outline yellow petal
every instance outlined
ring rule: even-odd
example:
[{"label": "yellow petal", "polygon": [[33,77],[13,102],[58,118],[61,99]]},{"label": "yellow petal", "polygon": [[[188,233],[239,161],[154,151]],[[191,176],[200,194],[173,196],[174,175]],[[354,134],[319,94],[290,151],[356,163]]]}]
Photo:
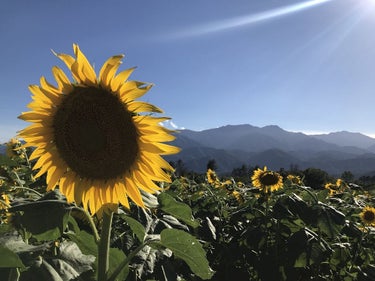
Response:
[{"label": "yellow petal", "polygon": [[40,149],[39,147],[35,149],[32,153],[29,158],[29,160],[33,160],[40,157],[42,155],[47,151],[43,148]]},{"label": "yellow petal", "polygon": [[33,167],[33,171],[34,170],[38,169],[44,165],[46,164],[44,163],[50,162],[51,162],[51,161],[53,157],[53,155],[51,153],[47,152],[45,152],[38,160]]},{"label": "yellow petal", "polygon": [[53,190],[59,181],[66,171],[66,168],[62,165],[56,165],[56,162],[55,165],[48,170],[47,177],[47,190]]},{"label": "yellow petal", "polygon": [[33,95],[33,97],[32,97],[35,101],[48,104],[50,106],[52,106],[53,103],[51,99],[44,94],[44,93],[39,86],[35,85],[31,85],[28,87],[30,91]]},{"label": "yellow petal", "polygon": [[100,189],[98,188],[94,188],[89,194],[89,199],[88,204],[89,202],[89,208],[91,213],[94,214],[101,208],[99,207],[103,205],[100,199]]},{"label": "yellow petal", "polygon": [[[81,51],[78,45],[74,43],[73,48],[77,59],[76,62],[78,65],[81,81],[83,81],[88,85],[92,85],[96,84],[96,74],[92,66],[89,62],[86,57]],[[71,67],[73,68],[74,63]]]},{"label": "yellow petal", "polygon": [[71,72],[75,81],[80,84],[85,84],[85,82],[86,78],[81,70],[77,61],[76,61],[72,64],[71,68]]},{"label": "yellow petal", "polygon": [[39,177],[48,171],[48,170],[53,164],[53,162],[52,161],[48,161],[46,162],[45,162],[39,171],[34,177],[37,178]]},{"label": "yellow petal", "polygon": [[[83,194],[91,185],[90,181],[85,179],[80,180],[78,179],[77,179],[78,183],[78,185],[76,181],[74,188],[74,201],[75,201],[77,205],[81,205],[82,201]],[[75,177],[78,178],[77,176]]]},{"label": "yellow petal", "polygon": [[138,183],[137,186],[138,186],[147,192],[152,193],[153,193],[156,191],[161,189],[160,187],[155,184],[152,180],[153,179],[149,179],[146,174],[142,172],[143,171],[139,169],[139,170],[134,171],[133,177],[136,182]]},{"label": "yellow petal", "polygon": [[145,159],[144,160],[143,162],[147,164],[147,165],[160,167],[160,168],[172,171],[174,170],[172,166],[163,158],[161,156],[146,152],[147,151],[142,151],[141,155],[141,159]]},{"label": "yellow petal", "polygon": [[52,181],[51,183],[51,177],[53,174],[57,169],[56,165],[54,165],[48,170],[47,175],[47,191],[53,190],[55,187],[58,180],[57,178],[57,181],[53,183]]},{"label": "yellow petal", "polygon": [[135,67],[132,68],[128,69],[127,69],[121,72],[117,75],[111,80],[111,87],[112,91],[117,92],[122,84],[127,80],[133,71],[134,71]]},{"label": "yellow petal", "polygon": [[91,181],[89,186],[87,186],[87,189],[83,191],[82,198],[82,203],[86,210],[87,210],[87,207],[90,199],[91,193],[96,188],[94,187],[92,182]]},{"label": "yellow petal", "polygon": [[21,133],[23,135],[29,135],[38,134],[43,135],[48,133],[52,130],[49,128],[47,128],[42,125],[38,123],[35,123],[35,124],[28,126],[30,127],[25,128],[18,132]]},{"label": "yellow petal", "polygon": [[17,118],[19,118],[25,121],[35,122],[36,121],[42,121],[46,118],[50,118],[49,117],[48,113],[35,112],[31,111],[33,112],[24,112]]},{"label": "yellow petal", "polygon": [[125,187],[127,195],[131,198],[131,200],[139,206],[144,208],[145,206],[143,202],[142,197],[138,188],[132,179],[126,178],[125,181]]},{"label": "yellow petal", "polygon": [[[100,196],[102,204],[115,203],[113,194],[114,194],[113,190],[114,188],[114,184],[112,179],[111,181],[107,182],[105,187],[104,188],[100,188],[98,189]],[[116,202],[117,204],[117,199]]]},{"label": "yellow petal", "polygon": [[161,127],[158,124],[163,122],[172,119],[168,117],[152,117],[145,115],[137,115],[132,118],[138,123],[141,125],[146,125],[148,126],[157,125],[157,127]]},{"label": "yellow petal", "polygon": [[56,81],[58,85],[60,90],[64,93],[68,93],[72,91],[73,89],[73,87],[69,79],[63,71],[58,67],[54,66],[52,69],[53,74]]},{"label": "yellow petal", "polygon": [[142,141],[147,142],[169,142],[174,140],[175,138],[175,136],[168,134],[164,134],[159,132],[159,133],[160,134],[149,131],[148,133],[146,130],[142,130],[142,134],[140,137]]},{"label": "yellow petal", "polygon": [[67,186],[66,184],[68,180],[66,176],[64,176],[60,178],[59,184],[59,188],[60,192],[64,194],[67,199],[68,203],[72,203],[72,201],[68,198],[67,193]]},{"label": "yellow petal", "polygon": [[176,153],[180,152],[180,148],[173,146],[161,143],[146,143],[140,142],[141,149],[145,149],[145,151],[157,154],[165,155],[172,154],[176,154]]},{"label": "yellow petal", "polygon": [[149,161],[151,162],[153,158],[148,161],[146,161],[139,163],[140,169],[141,169],[150,176],[153,180],[165,182],[171,182],[170,176],[163,170],[158,167],[155,167],[154,163],[150,164]]},{"label": "yellow petal", "polygon": [[145,83],[141,82],[133,81],[128,81],[123,84],[122,85],[118,91],[120,94],[121,98],[124,102],[128,102],[136,99],[142,96],[148,92],[151,88],[154,85],[150,84],[144,87]]},{"label": "yellow petal", "polygon": [[65,54],[56,54],[55,52],[55,55],[65,63],[70,70],[71,68],[71,67],[75,61],[75,60],[72,56]]},{"label": "yellow petal", "polygon": [[59,188],[61,191],[66,197],[70,203],[74,201],[74,182],[75,184],[73,173],[71,172],[66,172],[59,182]]},{"label": "yellow petal", "polygon": [[118,199],[119,203],[128,209],[130,209],[130,207],[126,192],[126,189],[123,183],[121,182],[117,182],[115,185],[115,186],[114,190]]},{"label": "yellow petal", "polygon": [[57,98],[60,93],[59,89],[57,88],[53,85],[48,82],[44,76],[43,75],[40,79],[40,82],[41,88],[49,92],[55,98],[56,96]]},{"label": "yellow petal", "polygon": [[105,88],[109,88],[110,84],[111,81],[121,63],[121,61],[124,56],[122,55],[116,55],[118,56],[113,56],[108,59],[103,65],[99,73],[99,78],[101,85],[105,87]]},{"label": "yellow petal", "polygon": [[159,108],[151,104],[145,102],[137,101],[132,101],[127,104],[128,110],[132,112],[138,113],[143,112],[148,112],[163,113],[163,111]]},{"label": "yellow petal", "polygon": [[27,142],[33,143],[36,144],[43,143],[47,143],[51,141],[53,137],[53,135],[51,134],[49,135],[39,135],[33,136],[27,135],[23,135],[23,139]]}]

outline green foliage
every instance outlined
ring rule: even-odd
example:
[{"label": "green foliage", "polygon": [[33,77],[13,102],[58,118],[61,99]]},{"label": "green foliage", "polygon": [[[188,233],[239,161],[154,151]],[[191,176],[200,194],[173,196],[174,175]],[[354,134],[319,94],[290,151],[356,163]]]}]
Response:
[{"label": "green foliage", "polygon": [[[2,155],[0,161],[1,183],[2,193],[11,202],[2,201],[0,227],[0,279],[17,281],[50,280],[56,281],[81,280],[87,281],[96,280],[99,253],[98,249],[99,237],[96,229],[101,228],[101,222],[94,218],[78,206],[68,204],[64,196],[57,190],[44,193],[45,184],[44,179],[35,182],[26,151],[22,151],[22,158],[18,155],[10,157]],[[157,198],[149,194],[144,194],[145,203],[151,208],[147,210],[133,206],[131,211],[115,215],[109,251],[109,266],[107,274],[107,280],[118,281],[139,279],[144,280],[169,275],[173,279],[184,276],[188,278],[208,278],[210,270],[203,248],[190,232],[190,227],[195,228],[200,224],[193,217],[190,207],[176,198],[162,192]],[[195,242],[194,259],[193,261],[185,247]],[[168,235],[171,231],[178,236]],[[180,243],[174,243],[178,237]],[[182,269],[181,273],[176,270]]]},{"label": "green foliage", "polygon": [[181,202],[177,202],[172,196],[165,192],[160,194],[158,197],[158,202],[159,200],[161,210],[173,216],[178,219],[179,219],[190,226],[195,228],[200,224],[193,218],[191,209],[190,208],[187,204]]},{"label": "green foliage", "polygon": [[214,273],[210,270],[208,262],[205,256],[205,252],[202,247],[198,240],[188,233],[184,231],[173,229],[164,229],[161,233],[161,237],[160,244],[167,248],[171,249],[175,256],[185,261],[196,275],[205,280],[210,279]]},{"label": "green foliage", "polygon": [[[267,196],[262,195],[258,190],[248,185],[242,185],[233,180],[231,184],[223,179],[219,184],[198,183],[181,177],[170,185],[169,194],[189,204],[192,208],[194,217],[201,221],[198,231],[198,239],[206,241],[204,245],[210,265],[215,272],[212,280],[229,280],[233,278],[240,280],[356,280],[360,276],[370,276],[375,259],[372,249],[375,245],[375,229],[370,226],[363,226],[358,215],[364,206],[373,204],[372,196],[358,188],[352,189],[348,184],[345,190],[333,195],[326,189],[314,189],[304,186],[285,184],[284,188]],[[240,195],[240,200],[234,196],[235,192]]]},{"label": "green foliage", "polygon": [[325,183],[329,180],[329,176],[328,173],[320,169],[314,168],[309,168],[304,171],[303,170],[304,177],[304,181],[306,185],[311,187],[315,189],[319,189],[323,187]]},{"label": "green foliage", "polygon": [[22,229],[22,233],[29,233],[31,236],[39,241],[58,239],[62,234],[68,223],[70,209],[72,208],[66,201],[64,197],[56,190],[46,194],[46,195],[36,201],[24,202],[19,202],[15,201],[13,207],[9,208],[9,211],[12,215],[12,222],[18,229]]},{"label": "green foliage", "polygon": [[[110,242],[109,281],[150,280],[243,280],[325,280],[366,281],[375,280],[375,226],[362,224],[359,214],[365,206],[374,206],[374,190],[365,190],[362,186],[346,183],[334,193],[322,188],[327,181],[334,182],[323,170],[307,169],[299,174],[306,186],[286,181],[283,188],[270,194],[265,194],[250,185],[249,167],[243,167],[232,174],[238,178],[221,179],[211,185],[205,179],[205,175],[176,176],[171,184],[164,184],[165,191],[156,195],[144,194],[144,200],[148,208],[143,209],[131,204],[131,210],[122,210],[114,215]],[[89,216],[78,206],[67,203],[64,196],[57,191],[45,192],[44,178],[34,181],[27,156],[22,154],[14,157],[1,156],[0,163],[1,194],[9,198],[10,206],[2,199],[0,222],[0,280],[25,281],[42,280],[79,280],[88,281],[95,280],[98,267],[98,235],[96,229],[101,230],[101,222]],[[345,173],[345,178],[349,179],[351,174]],[[283,177],[287,176],[287,172],[283,170]]]},{"label": "green foliage", "polygon": [[5,247],[0,245],[0,268],[20,268],[24,269],[25,267],[18,255],[9,249]]}]

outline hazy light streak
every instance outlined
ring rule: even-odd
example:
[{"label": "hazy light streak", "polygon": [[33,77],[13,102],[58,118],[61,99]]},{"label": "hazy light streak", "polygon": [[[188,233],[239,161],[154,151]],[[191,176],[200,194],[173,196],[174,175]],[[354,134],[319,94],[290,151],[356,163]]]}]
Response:
[{"label": "hazy light streak", "polygon": [[[269,71],[263,74],[263,78],[259,84],[268,83],[270,77],[283,72],[289,67],[290,63],[298,57],[302,58],[305,57],[314,57],[314,63],[307,69],[305,69],[305,79],[314,76],[319,69],[342,44],[353,29],[365,15],[363,12],[363,6],[355,7],[347,13],[343,14],[332,24],[328,26],[315,36],[313,37],[304,44],[289,52],[288,54],[275,63]],[[284,79],[285,85],[291,85],[296,86],[290,80]],[[283,88],[286,92],[290,92],[291,89],[287,88]],[[262,87],[253,84],[252,87]]]},{"label": "hazy light streak", "polygon": [[181,32],[176,36],[180,37],[198,36],[200,35],[222,31],[229,29],[240,27],[272,19],[293,13],[321,4],[328,2],[333,0],[311,0],[306,2],[295,4],[258,13],[251,15],[239,17],[233,19],[225,20],[204,25],[198,26],[189,30]]}]

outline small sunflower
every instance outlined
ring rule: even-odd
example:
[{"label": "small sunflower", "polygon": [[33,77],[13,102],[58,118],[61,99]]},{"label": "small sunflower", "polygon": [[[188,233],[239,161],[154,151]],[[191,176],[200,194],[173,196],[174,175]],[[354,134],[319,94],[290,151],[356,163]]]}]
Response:
[{"label": "small sunflower", "polygon": [[360,217],[363,223],[367,225],[375,226],[375,208],[373,207],[365,206],[360,214]]},{"label": "small sunflower", "polygon": [[23,159],[25,156],[26,150],[23,148],[21,148],[21,143],[19,139],[13,138],[8,142],[6,144],[6,155],[10,158],[14,158],[19,157]]},{"label": "small sunflower", "polygon": [[339,179],[336,180],[336,186],[340,187],[341,186],[345,183],[344,182],[343,180],[339,178]]},{"label": "small sunflower", "polygon": [[1,194],[0,199],[0,210],[4,210],[8,209],[10,205],[10,201],[8,195],[4,194]]},{"label": "small sunflower", "polygon": [[330,195],[334,195],[343,192],[347,186],[347,184],[341,179],[337,179],[335,183],[327,183],[323,186],[330,191]]},{"label": "small sunflower", "polygon": [[330,195],[331,195],[331,196],[336,194],[338,191],[337,185],[333,183],[326,183],[324,186],[324,188],[328,190]]},{"label": "small sunflower", "polygon": [[301,179],[300,176],[292,175],[288,175],[287,177],[287,181],[288,179],[290,183],[296,185],[301,185],[303,184]]},{"label": "small sunflower", "polygon": [[253,186],[258,188],[266,192],[271,191],[271,192],[276,191],[281,188],[283,187],[283,179],[281,175],[279,173],[267,170],[267,166],[266,168],[265,166],[263,170],[259,168],[255,170],[253,175],[251,179],[252,179],[252,182]]},{"label": "small sunflower", "polygon": [[210,169],[208,169],[206,173],[206,175],[208,183],[213,184],[218,183],[219,181],[218,176],[217,178],[216,172]]},{"label": "small sunflower", "polygon": [[221,184],[224,186],[229,186],[233,185],[233,180],[228,179]]},{"label": "small sunflower", "polygon": [[77,45],[73,45],[75,57],[65,54],[56,54],[66,65],[72,74],[74,81],[73,83],[60,68],[55,66],[51,70],[58,86],[51,85],[43,76],[39,85],[31,85],[29,89],[33,95],[33,101],[27,106],[32,110],[21,114],[19,119],[34,123],[21,131],[18,135],[26,141],[25,147],[29,146],[36,147],[29,159],[38,159],[32,169],[40,169],[36,177],[47,173],[47,190],[53,190],[57,185],[69,202],[76,202],[95,215],[105,203],[115,211],[119,203],[129,208],[128,197],[139,206],[144,207],[140,189],[152,193],[160,189],[155,181],[171,182],[168,172],[174,169],[160,156],[177,153],[179,148],[162,143],[174,140],[169,130],[161,126],[160,122],[169,119],[164,117],[153,117],[145,112],[162,113],[160,109],[150,104],[135,100],[145,94],[153,85],[128,79],[134,68],[129,69],[116,73],[122,61],[123,55],[111,56],[101,68],[97,77],[93,67]]},{"label": "small sunflower", "polygon": [[237,191],[233,191],[231,194],[237,201],[238,203],[242,204],[244,201],[243,197],[241,193]]},{"label": "small sunflower", "polygon": [[7,194],[1,194],[0,199],[0,222],[3,223],[7,223],[9,222],[11,217],[11,213],[8,212],[8,208],[10,207],[10,202],[9,198]]}]

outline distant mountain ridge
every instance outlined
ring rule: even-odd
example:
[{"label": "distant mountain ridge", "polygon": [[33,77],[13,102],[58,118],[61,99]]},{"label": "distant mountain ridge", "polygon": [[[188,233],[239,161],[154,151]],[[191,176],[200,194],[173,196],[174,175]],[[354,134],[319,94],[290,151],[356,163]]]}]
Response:
[{"label": "distant mountain ridge", "polygon": [[[201,173],[206,172],[206,166],[209,160],[215,159],[218,166],[218,173],[230,173],[234,168],[238,168],[245,164],[251,166],[266,166],[276,171],[281,168],[288,169],[292,166],[302,169],[313,167],[322,169],[333,175],[340,175],[345,171],[350,171],[357,176],[368,174],[375,174],[375,139],[362,134],[343,131],[317,135],[310,135],[287,131],[275,125],[258,127],[247,124],[231,125],[200,131],[182,130],[176,134],[177,139],[170,143],[183,149],[179,154],[166,156],[166,160],[171,161],[182,160],[187,169]],[[5,153],[6,148],[5,144],[0,145],[0,154]]]},{"label": "distant mountain ridge", "polygon": [[204,172],[209,159],[215,159],[220,172],[227,173],[244,164],[261,166],[266,165],[271,169],[288,168],[292,165],[297,166],[301,169],[312,167],[319,168],[335,175],[347,170],[359,175],[375,171],[375,139],[359,133],[353,133],[345,131],[319,135],[310,135],[287,131],[275,125],[258,127],[247,124],[240,125],[229,125],[217,128],[200,131],[182,130],[176,134],[177,139],[172,143],[182,148],[182,153],[165,157],[170,161],[182,160],[188,169],[198,172]]}]

